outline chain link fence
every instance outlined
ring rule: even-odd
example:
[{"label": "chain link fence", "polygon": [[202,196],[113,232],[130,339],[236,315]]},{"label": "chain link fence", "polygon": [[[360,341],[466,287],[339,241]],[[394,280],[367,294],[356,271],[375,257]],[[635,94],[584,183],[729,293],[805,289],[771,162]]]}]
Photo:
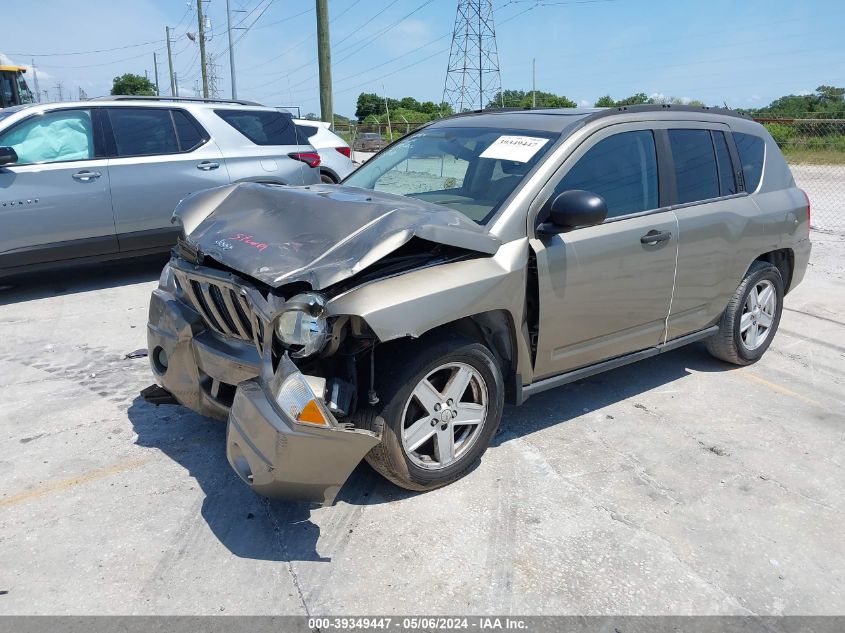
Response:
[{"label": "chain link fence", "polygon": [[385,145],[406,135],[426,124],[422,122],[410,122],[401,120],[397,122],[391,122],[390,126],[385,122],[336,122],[334,126],[335,133],[342,137],[353,149],[353,151],[359,151],[356,147],[356,141],[364,133],[378,133]]},{"label": "chain link fence", "polygon": [[786,157],[798,186],[807,192],[812,205],[812,225],[814,229],[825,231],[845,231],[845,112],[822,116],[817,113],[806,113],[801,115],[783,116],[769,115],[765,118],[755,118],[767,128]]}]

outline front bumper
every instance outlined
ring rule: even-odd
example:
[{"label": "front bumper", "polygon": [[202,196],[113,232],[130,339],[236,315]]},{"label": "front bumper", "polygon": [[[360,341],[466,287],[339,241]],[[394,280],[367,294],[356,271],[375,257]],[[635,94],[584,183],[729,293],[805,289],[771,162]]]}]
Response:
[{"label": "front bumper", "polygon": [[239,384],[229,418],[227,433],[227,457],[230,464],[242,480],[257,493],[269,497],[316,502],[331,504],[345,481],[361,460],[380,440],[375,434],[359,429],[329,428],[311,427],[297,423],[278,406],[267,385],[257,378]]},{"label": "front bumper", "polygon": [[[227,338],[209,330],[198,312],[162,287],[152,293],[148,324],[148,347],[152,369],[158,384],[171,393],[179,403],[203,415],[228,421],[226,447],[228,461],[239,477],[257,493],[269,497],[317,502],[330,504],[357,464],[380,440],[374,433],[339,424],[332,418],[333,427],[318,427],[298,423],[277,404],[273,391],[298,368],[288,359],[278,364],[275,375],[269,373],[269,362],[264,360],[253,343]],[[163,351],[167,359],[166,368],[159,361],[159,351]]]},{"label": "front bumper", "polygon": [[[222,420],[227,420],[235,386],[260,374],[261,359],[254,344],[240,341],[228,340],[209,331],[205,326],[199,314],[167,291],[159,288],[152,292],[147,330],[149,356],[153,373],[158,384],[168,391],[183,405],[203,415]],[[160,349],[167,357],[167,367],[160,364]]]}]

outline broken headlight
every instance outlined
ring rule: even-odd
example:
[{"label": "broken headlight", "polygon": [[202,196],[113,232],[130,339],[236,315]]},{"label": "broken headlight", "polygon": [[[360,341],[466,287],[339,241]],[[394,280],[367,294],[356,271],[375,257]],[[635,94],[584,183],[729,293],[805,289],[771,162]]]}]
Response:
[{"label": "broken headlight", "polygon": [[275,332],[281,342],[289,351],[291,358],[302,358],[318,352],[323,349],[330,337],[330,329],[324,312],[325,300],[322,296],[315,293],[305,293],[296,296],[285,303],[284,311],[278,316],[275,325]]}]

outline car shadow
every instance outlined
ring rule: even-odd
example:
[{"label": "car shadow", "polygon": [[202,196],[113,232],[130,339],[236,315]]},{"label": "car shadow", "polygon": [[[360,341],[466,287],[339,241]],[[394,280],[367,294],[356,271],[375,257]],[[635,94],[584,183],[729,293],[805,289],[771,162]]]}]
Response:
[{"label": "car shadow", "polygon": [[[230,467],[225,456],[225,424],[205,418],[181,406],[154,406],[137,396],[129,407],[128,416],[136,432],[138,445],[158,449],[188,471],[204,495],[201,514],[213,534],[233,555],[244,558],[277,561],[331,561],[318,553],[319,527],[311,521],[311,511],[317,505],[264,499],[245,486]],[[491,445],[495,446],[555,425],[570,423],[587,410],[599,409],[673,382],[689,374],[690,369],[697,371],[724,371],[729,366],[712,359],[701,344],[680,349],[534,396],[521,407],[506,406],[500,430]],[[357,507],[388,503],[420,494],[401,489],[385,480],[363,461],[345,483],[335,503],[341,512],[352,512]]]},{"label": "car shadow", "polygon": [[[271,500],[258,496],[242,482],[229,465],[225,453],[226,424],[222,422],[203,417],[182,406],[150,404],[137,395],[128,409],[128,417],[137,435],[136,445],[159,450],[188,471],[203,493],[201,515],[216,538],[234,555],[243,558],[279,561],[330,561],[317,552],[320,528],[309,520],[314,504]],[[335,505],[347,504],[351,508],[390,502],[415,494],[388,484],[363,461],[350,476],[336,500]]]},{"label": "car shadow", "polygon": [[52,270],[22,274],[0,278],[0,306],[30,301],[48,297],[61,296],[157,280],[163,267],[168,260],[169,254],[158,254],[138,258],[95,263],[70,265]]},{"label": "car shadow", "polygon": [[733,366],[713,358],[707,351],[704,343],[696,343],[540,393],[531,397],[523,406],[506,405],[499,430],[491,445],[497,446],[513,438],[533,433],[554,425],[566,423],[586,413],[600,409],[674,382],[690,374],[690,370],[698,372],[728,372]]}]

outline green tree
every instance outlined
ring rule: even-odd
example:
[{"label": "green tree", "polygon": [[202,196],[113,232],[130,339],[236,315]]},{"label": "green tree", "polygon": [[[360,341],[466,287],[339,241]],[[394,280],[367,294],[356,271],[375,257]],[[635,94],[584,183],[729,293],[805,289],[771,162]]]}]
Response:
[{"label": "green tree", "polygon": [[113,95],[122,95],[153,96],[156,94],[156,87],[150,80],[143,76],[130,73],[114,78],[111,93]]},{"label": "green tree", "polygon": [[357,100],[355,115],[359,121],[362,121],[371,115],[379,115],[385,112],[384,101],[382,97],[374,93],[360,93]]},{"label": "green tree", "polygon": [[616,102],[615,106],[637,105],[646,104],[651,101],[649,97],[644,93],[638,93],[636,94]]},{"label": "green tree", "polygon": [[536,91],[536,92],[520,90],[507,89],[501,92],[497,92],[487,105],[486,108],[490,109],[503,107],[526,108],[532,107],[536,98],[536,103],[537,107],[555,108],[572,108],[578,106],[575,102],[564,96],[542,91]]},{"label": "green tree", "polygon": [[595,107],[616,107],[616,102],[610,95],[606,95],[599,98],[595,103]]},{"label": "green tree", "polygon": [[827,103],[833,103],[840,107],[845,99],[845,88],[834,87],[832,86],[822,85],[817,88],[816,92],[822,102]]}]

